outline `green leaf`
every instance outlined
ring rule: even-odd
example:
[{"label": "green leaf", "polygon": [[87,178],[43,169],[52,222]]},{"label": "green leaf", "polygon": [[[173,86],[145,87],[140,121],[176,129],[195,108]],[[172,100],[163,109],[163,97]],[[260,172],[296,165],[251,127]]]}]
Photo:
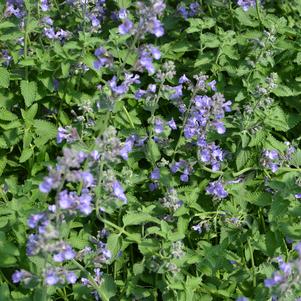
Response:
[{"label": "green leaf", "polygon": [[21,155],[19,159],[19,162],[22,163],[28,160],[33,154],[33,150],[28,148],[24,149],[23,148]]},{"label": "green leaf", "polygon": [[144,223],[153,222],[159,224],[160,224],[160,220],[157,218],[150,215],[146,213],[142,213],[142,212],[140,213],[131,213],[127,214],[123,217],[123,221],[124,227],[131,225],[138,225]]},{"label": "green leaf", "polygon": [[0,120],[11,121],[18,119],[18,116],[15,114],[11,112],[4,108],[1,108],[0,111]]},{"label": "green leaf", "polygon": [[26,111],[22,109],[21,108],[21,113],[24,120],[30,123],[34,122],[33,121],[35,116],[36,116],[38,108],[38,104],[36,103],[34,104]]},{"label": "green leaf", "polygon": [[7,88],[9,87],[10,75],[10,74],[7,70],[7,69],[0,67],[0,87]]},{"label": "green leaf", "polygon": [[237,169],[238,171],[245,167],[248,167],[248,163],[250,160],[252,153],[250,150],[246,149],[241,149],[243,150],[240,150],[236,158],[236,163]]},{"label": "green leaf", "polygon": [[107,297],[106,298],[105,300],[109,300],[116,295],[117,289],[112,276],[107,274],[102,277],[102,283],[99,288],[103,296]]},{"label": "green leaf", "polygon": [[0,177],[4,171],[5,168],[7,163],[7,158],[4,154],[4,156],[0,156]]},{"label": "green leaf", "polygon": [[160,151],[156,143],[151,139],[152,140],[149,140],[147,144],[146,155],[147,160],[152,163],[155,164],[161,157]]},{"label": "green leaf", "polygon": [[0,300],[7,301],[8,301],[12,300],[10,294],[9,288],[7,284],[5,283],[4,283],[0,285]]},{"label": "green leaf", "polygon": [[50,122],[45,120],[41,120],[37,119],[38,120],[34,120],[34,126],[37,134],[43,138],[48,140],[56,137],[57,133],[57,129],[55,125],[54,124]]},{"label": "green leaf", "polygon": [[121,247],[121,241],[120,234],[117,234],[114,233],[110,234],[107,240],[107,248],[111,251],[113,259],[116,255],[117,255]]},{"label": "green leaf", "polygon": [[26,106],[28,107],[36,100],[37,94],[37,86],[36,82],[30,82],[23,80],[22,80],[20,85],[21,89],[21,93],[25,101]]}]

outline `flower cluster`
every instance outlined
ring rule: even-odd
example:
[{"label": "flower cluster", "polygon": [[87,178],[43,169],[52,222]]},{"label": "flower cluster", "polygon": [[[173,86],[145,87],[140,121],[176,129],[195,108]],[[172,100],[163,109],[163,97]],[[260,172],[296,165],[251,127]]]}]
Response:
[{"label": "flower cluster", "polygon": [[26,13],[25,14],[24,5],[24,1],[22,0],[6,0],[6,8],[4,14],[5,18],[6,17],[14,16],[19,19],[24,17]]},{"label": "flower cluster", "polygon": [[237,3],[241,8],[245,11],[249,10],[250,7],[255,7],[256,5],[256,0],[238,0]]},{"label": "flower cluster", "polygon": [[227,191],[225,190],[222,182],[218,180],[219,181],[215,181],[208,184],[210,185],[206,188],[206,192],[211,195],[218,199],[226,198],[228,195]]},{"label": "flower cluster", "polygon": [[290,161],[293,153],[296,151],[295,147],[291,145],[290,144],[289,142],[285,142],[285,143],[287,147],[284,153],[282,154],[278,151],[273,149],[271,150],[264,150],[262,154],[261,161],[262,166],[265,168],[270,169],[274,174],[279,168],[279,167]]},{"label": "flower cluster", "polygon": [[179,199],[177,195],[177,191],[174,189],[169,189],[162,199],[160,199],[160,201],[163,207],[167,208],[172,211],[175,211],[182,206],[183,202],[180,200]]},{"label": "flower cluster", "polygon": [[136,29],[134,23],[130,20],[128,11],[123,8],[118,13],[118,17],[122,22],[118,28],[120,35],[131,34],[135,34],[140,37],[144,36],[146,32],[153,34],[157,37],[161,37],[164,33],[164,29],[162,24],[158,18],[161,16],[165,8],[165,3],[161,0],[152,0],[143,2],[137,1],[137,10],[139,18],[138,24]]},{"label": "flower cluster", "polygon": [[192,172],[193,170],[190,164],[185,160],[182,159],[177,162],[173,163],[170,168],[172,173],[175,173],[179,171],[181,172],[180,180],[183,182],[188,182],[189,178],[189,176]]},{"label": "flower cluster", "polygon": [[[301,262],[301,243],[297,243],[294,248],[298,254],[297,258],[289,262],[285,262],[282,257],[275,258],[278,264],[279,269],[273,273],[271,278],[265,279],[264,283],[266,287],[271,289],[273,295],[275,300],[293,300],[292,297],[297,295],[294,292],[298,293],[300,280],[301,280],[301,268],[300,270]],[[294,300],[299,300],[298,298]]]},{"label": "flower cluster", "polygon": [[113,63],[113,59],[112,58],[108,53],[104,47],[98,47],[94,52],[95,57],[96,55],[97,60],[95,60],[93,64],[95,69],[98,70],[103,67],[111,67]]},{"label": "flower cluster", "polygon": [[191,18],[189,17],[194,17],[196,15],[200,12],[200,4],[197,2],[194,2],[190,3],[188,8],[182,5],[179,6],[177,10],[179,14],[181,14],[184,19]]}]

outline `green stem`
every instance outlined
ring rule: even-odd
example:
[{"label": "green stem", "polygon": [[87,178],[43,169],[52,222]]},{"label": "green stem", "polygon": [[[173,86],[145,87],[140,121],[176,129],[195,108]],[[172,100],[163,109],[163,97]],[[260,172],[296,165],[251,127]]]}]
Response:
[{"label": "green stem", "polygon": [[129,114],[129,113],[126,108],[124,104],[123,106],[123,110],[126,115],[129,122],[132,128],[136,128],[135,127],[130,115]]},{"label": "green stem", "polygon": [[256,167],[249,167],[245,168],[237,172],[232,173],[234,177],[236,177],[248,171],[252,170],[256,170]]},{"label": "green stem", "polygon": [[91,275],[86,269],[84,266],[83,266],[78,262],[74,259],[72,259],[72,261],[77,267],[78,268],[86,275],[92,286],[97,292],[99,296],[102,300],[103,301],[109,301],[109,297],[108,299],[104,293],[103,295],[102,289],[101,291],[100,287],[95,281]]},{"label": "green stem", "polygon": [[124,228],[120,227],[113,223],[103,218],[99,213],[100,212],[96,212],[97,217],[100,221],[109,226],[113,228],[121,233],[125,234],[129,238],[139,244],[141,242],[140,239],[138,239],[130,233],[125,230]]},{"label": "green stem", "polygon": [[[24,40],[24,59],[26,60],[28,56],[28,38],[29,40],[28,31],[28,26],[30,19],[31,14],[30,5],[28,5],[27,9],[27,13],[25,25]],[[28,66],[26,66],[25,69],[25,79],[28,80]]]},{"label": "green stem", "polygon": [[149,133],[149,138],[152,139],[153,137],[154,119],[155,119],[154,117],[156,109],[155,109],[160,98],[160,94],[163,87],[163,85],[165,81],[165,76],[162,80],[160,85],[158,91],[154,100],[154,109],[152,109],[150,120],[151,126],[150,135]]},{"label": "green stem", "polygon": [[258,18],[262,27],[263,23],[260,10],[260,0],[256,0],[256,10]]},{"label": "green stem", "polygon": [[179,146],[181,138],[183,134],[185,125],[189,116],[190,110],[192,106],[193,100],[197,92],[197,89],[195,88],[191,97],[187,111],[186,110],[185,114],[181,128],[180,134],[178,139],[173,153],[172,162],[174,162],[175,156]]},{"label": "green stem", "polygon": [[204,166],[201,166],[201,169],[211,173],[216,174],[223,175],[223,172],[221,171],[214,171]]},{"label": "green stem", "polygon": [[250,254],[252,267],[253,279],[253,286],[255,289],[256,285],[256,278],[255,263],[253,253],[253,249],[249,238],[248,240],[248,246]]}]

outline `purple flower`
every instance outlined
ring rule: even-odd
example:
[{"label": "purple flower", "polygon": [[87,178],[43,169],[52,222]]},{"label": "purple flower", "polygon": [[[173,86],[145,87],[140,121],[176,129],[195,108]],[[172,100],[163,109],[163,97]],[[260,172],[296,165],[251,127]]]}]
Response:
[{"label": "purple flower", "polygon": [[256,0],[238,0],[237,3],[244,11],[246,11],[251,7],[255,7],[256,5]]},{"label": "purple flower", "polygon": [[188,182],[189,181],[189,177],[188,174],[183,173],[180,177],[180,180],[183,182]]},{"label": "purple flower", "polygon": [[34,214],[30,216],[27,222],[28,226],[31,228],[35,228],[40,221],[45,217],[45,214],[41,213],[37,213],[39,214]]},{"label": "purple flower", "polygon": [[183,6],[180,6],[177,10],[182,16],[185,20],[186,19],[188,18],[188,13],[187,9]]},{"label": "purple flower", "polygon": [[120,34],[123,35],[130,33],[130,32],[133,28],[133,22],[128,19],[124,19],[123,23],[120,25],[119,25],[118,29]]},{"label": "purple flower", "polygon": [[54,179],[50,177],[45,177],[43,182],[40,184],[39,185],[39,190],[44,193],[49,193],[53,187],[54,181]]},{"label": "purple flower", "polygon": [[161,134],[164,130],[164,124],[162,120],[157,118],[155,120],[154,130],[156,134]]},{"label": "purple flower", "polygon": [[214,80],[210,82],[209,81],[208,86],[214,91],[218,90],[216,88],[216,80]]},{"label": "purple flower", "polygon": [[49,8],[48,4],[48,1],[46,0],[41,0],[41,10],[45,12],[46,10],[47,12]]},{"label": "purple flower", "polygon": [[68,260],[70,260],[74,258],[76,254],[73,249],[72,249],[70,245],[63,245],[61,251],[53,255],[53,260],[56,262],[62,262]]},{"label": "purple flower", "polygon": [[113,182],[112,187],[113,191],[113,195],[118,198],[124,202],[124,204],[127,203],[127,199],[124,193],[124,191],[120,183],[117,180]]},{"label": "purple flower", "polygon": [[209,183],[209,185],[206,189],[206,192],[211,195],[219,199],[226,198],[228,195],[227,191],[225,191],[225,190],[222,183],[219,180],[214,182]]},{"label": "purple flower", "polygon": [[48,272],[47,270],[45,277],[45,281],[47,285],[54,285],[58,283],[60,279],[59,278],[57,274],[53,270],[49,270]]},{"label": "purple flower", "polygon": [[197,224],[197,225],[192,226],[192,229],[200,234],[202,233],[202,225],[201,224]]},{"label": "purple flower", "polygon": [[75,202],[75,194],[74,192],[68,193],[67,190],[64,190],[59,193],[59,204],[61,209],[70,209],[74,206]]},{"label": "purple flower", "polygon": [[149,26],[149,27],[148,31],[156,36],[156,37],[160,37],[164,35],[164,29],[160,21],[156,18],[151,18],[153,19],[150,19],[148,24]]},{"label": "purple flower", "polygon": [[133,135],[129,137],[128,137],[125,142],[124,146],[121,148],[120,153],[119,153],[121,157],[125,160],[128,160],[128,156],[129,152],[131,152],[135,141],[135,137]]},{"label": "purple flower", "polygon": [[77,277],[74,272],[68,272],[66,275],[66,277],[67,283],[72,284],[76,283],[77,279]]},{"label": "purple flower", "polygon": [[158,187],[158,183],[150,183],[149,186],[150,191],[153,191],[157,189]]},{"label": "purple flower", "polygon": [[180,77],[178,82],[180,83],[178,84],[188,83],[191,81],[186,77],[185,73],[184,75]]},{"label": "purple flower", "polygon": [[300,199],[301,199],[301,193],[297,193],[299,194],[295,194],[295,198]]},{"label": "purple flower", "polygon": [[159,60],[161,56],[160,50],[156,47],[152,46],[149,47],[151,48],[149,48],[152,55],[154,59]]},{"label": "purple flower", "polygon": [[154,66],[152,62],[152,58],[146,54],[144,54],[144,55],[140,57],[139,62],[140,65],[148,71],[149,75],[152,75],[155,71],[155,70]]},{"label": "purple flower", "polygon": [[17,283],[21,282],[24,278],[25,274],[24,271],[20,270],[21,271],[15,271],[12,276],[12,279],[13,283]]},{"label": "purple flower", "polygon": [[156,168],[153,168],[155,169],[151,172],[150,179],[155,180],[159,180],[160,178],[160,170],[157,166]]},{"label": "purple flower", "polygon": [[171,120],[167,122],[168,125],[171,129],[176,130],[177,128],[176,124],[173,118]]},{"label": "purple flower", "polygon": [[84,182],[83,183],[85,187],[89,187],[93,186],[94,182],[94,180],[93,176],[90,172],[86,171],[82,171],[80,174],[80,180]]},{"label": "purple flower", "polygon": [[177,86],[171,88],[172,93],[173,92],[170,96],[170,99],[173,100],[177,99],[181,97],[183,93],[182,90],[183,86],[181,84]]}]

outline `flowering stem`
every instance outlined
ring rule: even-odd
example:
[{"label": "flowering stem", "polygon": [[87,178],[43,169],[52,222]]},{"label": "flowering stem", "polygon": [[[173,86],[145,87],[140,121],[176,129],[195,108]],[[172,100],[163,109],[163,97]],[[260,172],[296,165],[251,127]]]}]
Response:
[{"label": "flowering stem", "polygon": [[[24,27],[25,25],[24,40],[24,57],[25,61],[27,59],[28,51],[28,26],[30,18],[31,13],[30,8],[30,4],[28,4],[27,6],[26,4],[27,12],[26,21]],[[26,66],[25,69],[25,79],[28,80],[28,66]]]},{"label": "flowering stem", "polygon": [[181,138],[183,134],[185,125],[189,116],[190,110],[192,106],[193,100],[197,92],[197,89],[195,88],[191,97],[188,108],[185,114],[182,125],[179,137],[177,141],[177,143],[175,147],[172,159],[172,162],[174,162],[175,156],[180,143]]},{"label": "flowering stem", "polygon": [[102,300],[103,301],[109,301],[109,299],[105,296],[100,288],[100,287],[95,281],[91,275],[86,269],[84,266],[83,266],[78,262],[74,259],[72,259],[72,261],[87,277],[93,287],[97,292],[99,296]]},{"label": "flowering stem", "polygon": [[163,85],[165,81],[165,76],[162,80],[158,90],[158,92],[154,100],[154,106],[151,113],[150,122],[152,126],[150,132],[149,138],[152,139],[154,130],[153,131],[154,123],[154,116],[156,108],[158,102],[160,97],[160,93],[163,87]]}]

